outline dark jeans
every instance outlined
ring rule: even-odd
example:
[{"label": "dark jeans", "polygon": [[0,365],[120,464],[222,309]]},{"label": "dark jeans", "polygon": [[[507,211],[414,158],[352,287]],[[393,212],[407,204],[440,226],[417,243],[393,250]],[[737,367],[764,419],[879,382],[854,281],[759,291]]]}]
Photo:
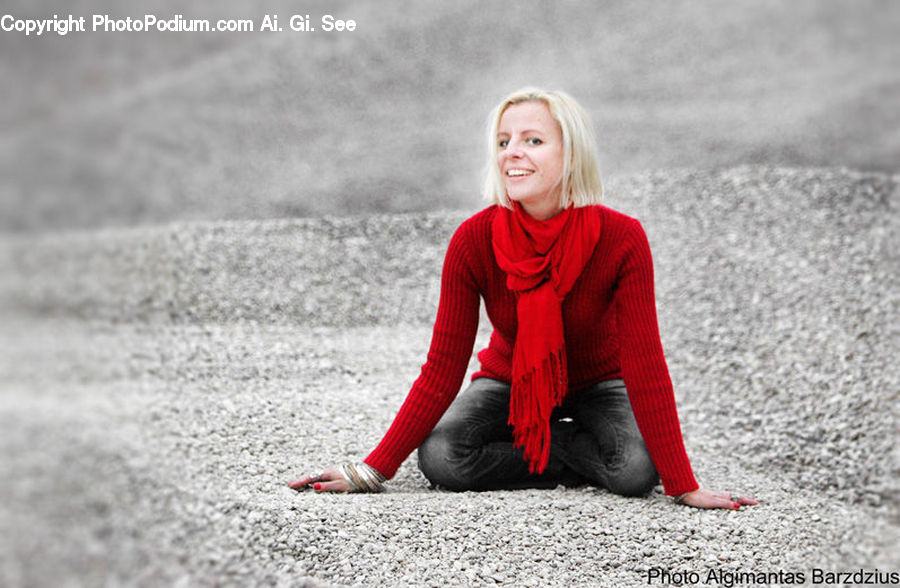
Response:
[{"label": "dark jeans", "polygon": [[512,427],[508,425],[510,385],[487,378],[479,378],[457,397],[429,436],[418,449],[419,468],[433,485],[455,491],[554,487],[560,483],[572,485],[586,482],[622,495],[634,496],[646,494],[658,483],[659,478],[634,419],[624,382],[620,379],[606,381],[568,395],[561,406],[555,408],[551,420],[551,442],[549,463],[542,474],[530,474],[521,449],[513,447]]}]

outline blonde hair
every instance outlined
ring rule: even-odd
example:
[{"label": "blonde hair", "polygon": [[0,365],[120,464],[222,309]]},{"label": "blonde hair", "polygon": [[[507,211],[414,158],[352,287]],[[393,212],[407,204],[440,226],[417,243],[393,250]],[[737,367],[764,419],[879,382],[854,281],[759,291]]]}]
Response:
[{"label": "blonde hair", "polygon": [[525,102],[542,102],[546,104],[553,118],[560,126],[563,143],[563,168],[561,182],[560,207],[565,208],[572,204],[577,207],[600,203],[602,196],[602,186],[599,170],[595,136],[587,114],[572,97],[562,91],[547,91],[531,87],[526,87],[510,94],[491,112],[488,124],[488,143],[489,157],[485,175],[483,195],[486,200],[507,208],[511,207],[497,163],[498,151],[498,133],[501,116],[509,106]]}]

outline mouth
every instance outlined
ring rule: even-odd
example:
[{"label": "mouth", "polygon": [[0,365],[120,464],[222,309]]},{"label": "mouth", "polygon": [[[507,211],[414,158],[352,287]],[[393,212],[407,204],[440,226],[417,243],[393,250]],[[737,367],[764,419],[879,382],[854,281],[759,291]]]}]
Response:
[{"label": "mouth", "polygon": [[534,173],[534,170],[531,170],[519,168],[513,168],[506,171],[505,175],[508,177],[519,177],[531,175]]}]

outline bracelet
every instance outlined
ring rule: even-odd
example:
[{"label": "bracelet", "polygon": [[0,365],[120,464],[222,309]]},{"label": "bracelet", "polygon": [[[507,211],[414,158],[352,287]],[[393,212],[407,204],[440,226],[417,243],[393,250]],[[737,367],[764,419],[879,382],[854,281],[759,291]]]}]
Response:
[{"label": "bracelet", "polygon": [[338,467],[341,473],[350,486],[350,492],[358,493],[365,492],[380,492],[384,490],[384,486],[385,478],[376,470],[367,464],[363,463],[357,464],[352,464],[348,463]]},{"label": "bracelet", "polygon": [[674,498],[674,502],[677,504],[685,504],[684,500],[685,498],[689,493],[688,491],[688,493],[684,493],[675,497]]}]

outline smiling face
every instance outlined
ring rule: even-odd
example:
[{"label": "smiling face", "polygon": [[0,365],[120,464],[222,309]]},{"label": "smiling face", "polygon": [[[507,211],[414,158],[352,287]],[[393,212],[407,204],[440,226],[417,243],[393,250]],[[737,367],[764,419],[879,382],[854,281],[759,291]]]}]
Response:
[{"label": "smiling face", "polygon": [[511,105],[503,113],[500,119],[497,138],[498,144],[497,163],[509,199],[518,202],[532,216],[543,220],[551,217],[559,211],[564,152],[561,128],[552,116],[548,107],[543,101],[529,101]]}]

